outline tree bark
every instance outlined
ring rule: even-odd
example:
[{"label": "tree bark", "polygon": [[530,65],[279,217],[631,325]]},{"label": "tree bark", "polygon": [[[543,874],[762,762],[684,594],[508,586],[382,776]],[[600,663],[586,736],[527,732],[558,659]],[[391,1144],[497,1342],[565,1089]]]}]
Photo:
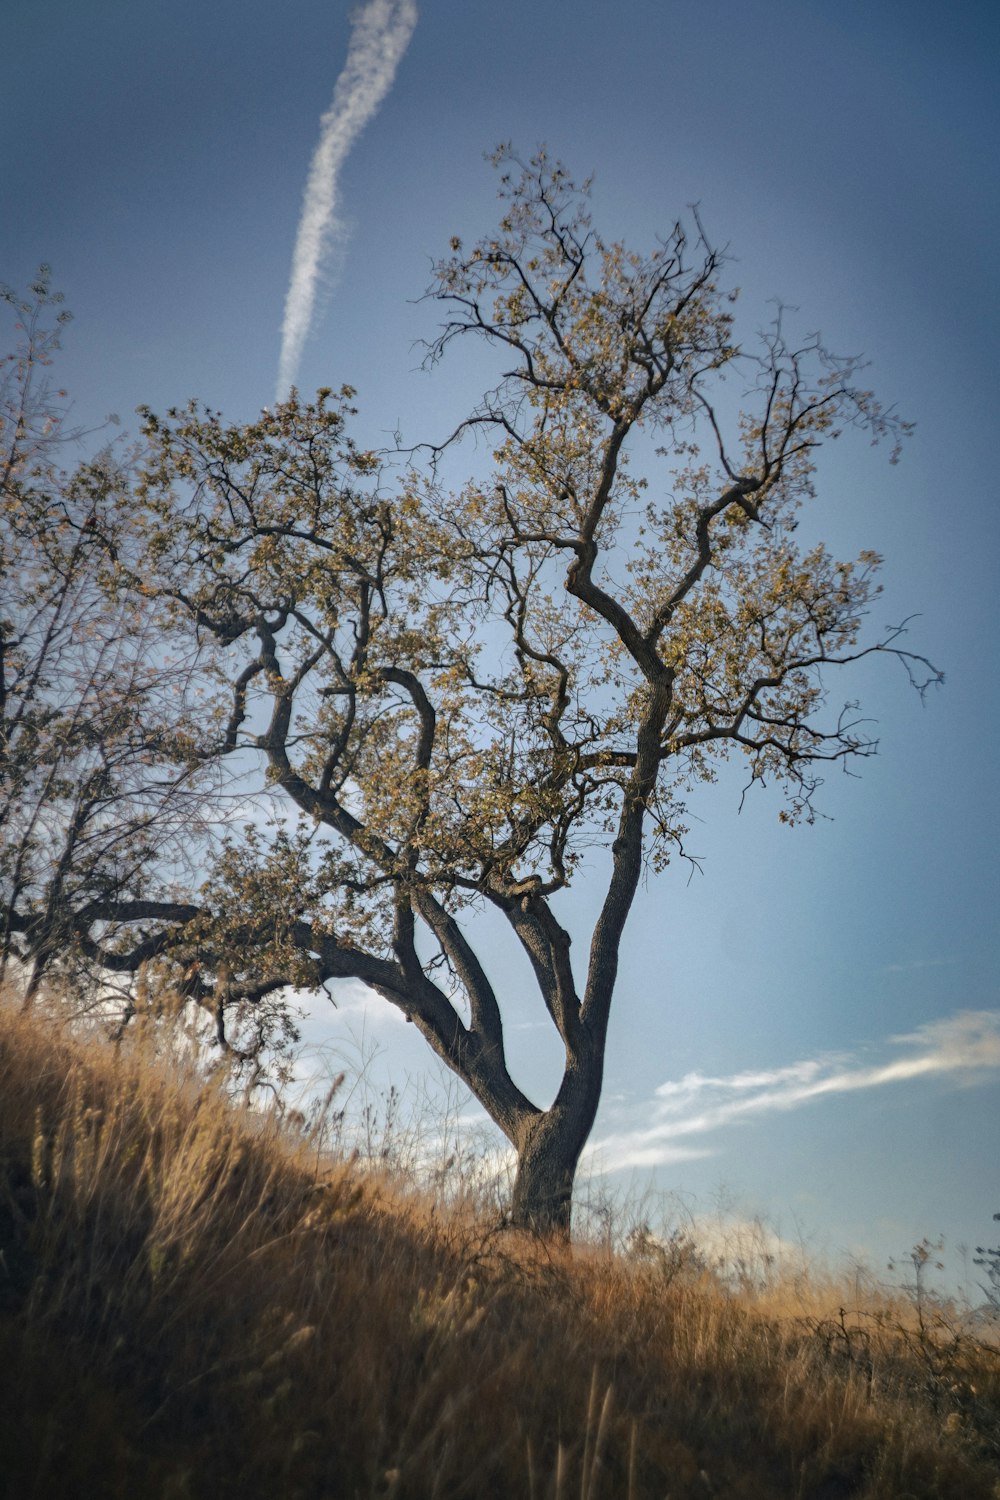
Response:
[{"label": "tree bark", "polygon": [[587,1056],[572,1061],[553,1106],[526,1122],[517,1144],[517,1164],[508,1225],[538,1234],[568,1237],[570,1233],[573,1190],[579,1161],[595,1119],[601,1091],[603,1068],[603,1047],[598,1047]]}]

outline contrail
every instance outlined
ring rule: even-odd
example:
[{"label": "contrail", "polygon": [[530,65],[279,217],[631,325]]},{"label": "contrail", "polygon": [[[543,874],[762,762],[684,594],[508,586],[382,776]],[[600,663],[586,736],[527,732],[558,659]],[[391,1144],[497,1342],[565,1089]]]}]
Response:
[{"label": "contrail", "polygon": [[321,118],[321,135],[310,165],[285,305],[276,399],[283,400],[294,382],[305,341],[313,323],[320,270],[332,239],[340,228],[336,215],[339,172],[357,137],[375,113],[390,88],[417,21],[416,0],[371,0],[355,13],[347,58],[336,84],[331,106]]}]

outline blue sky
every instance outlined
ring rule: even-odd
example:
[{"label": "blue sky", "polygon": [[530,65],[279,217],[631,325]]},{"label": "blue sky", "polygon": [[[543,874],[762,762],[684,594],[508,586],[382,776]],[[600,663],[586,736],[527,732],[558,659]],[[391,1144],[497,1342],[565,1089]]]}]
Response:
[{"label": "blue sky", "polygon": [[[713,240],[731,246],[745,327],[764,321],[777,296],[839,351],[867,353],[876,389],[918,427],[897,469],[861,444],[829,455],[810,527],[847,555],[871,546],[888,557],[877,626],[918,611],[911,642],[947,671],[947,686],[924,705],[879,661],[849,684],[880,723],[881,753],[858,781],[832,778],[821,804],[833,821],[788,833],[765,794],[737,814],[738,784],[724,779],[699,798],[692,842],[705,874],[673,870],[644,889],[628,931],[594,1161],[707,1204],[719,1186],[832,1251],[863,1246],[878,1263],[926,1234],[982,1243],[1000,1206],[1000,989],[997,982],[998,835],[996,598],[1000,553],[993,481],[998,333],[998,106],[994,74],[1000,13],[990,4],[929,5],[919,0],[625,0],[618,6],[511,1],[501,9],[447,0],[418,0],[419,17],[382,103],[342,156],[336,205],[341,226],[298,366],[299,386],[355,384],[365,439],[442,437],[463,413],[468,371],[419,372],[418,340],[434,334],[435,308],[417,301],[452,232],[473,240],[493,223],[495,182],[482,154],[501,140],[547,145],[580,175],[595,172],[595,214],[602,228],[644,247],[694,201]],[[351,8],[334,0],[213,0],[7,0],[0,72],[0,278],[20,285],[47,259],[75,314],[61,369],[82,422],[199,396],[237,419],[273,400],[303,187],[352,37]],[[521,1078],[541,1095],[554,1084],[557,1056],[511,968],[512,1044]],[[365,1023],[400,1077],[425,1061],[405,1029],[372,1010]],[[597,894],[585,884],[574,898],[573,921],[584,931]],[[484,939],[501,988],[508,961],[489,932]],[[359,1014],[353,993],[341,1017],[322,1017],[328,1036]]]}]

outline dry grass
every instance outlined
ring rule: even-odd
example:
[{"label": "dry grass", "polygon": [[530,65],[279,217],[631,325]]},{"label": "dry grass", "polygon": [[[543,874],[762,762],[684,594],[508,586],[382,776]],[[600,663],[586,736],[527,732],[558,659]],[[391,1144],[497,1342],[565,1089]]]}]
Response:
[{"label": "dry grass", "polygon": [[1000,1493],[1000,1361],[996,1350],[941,1307],[850,1299],[841,1286],[802,1281],[757,1292],[726,1290],[695,1256],[651,1247],[627,1257],[516,1240],[375,1173],[317,1157],[307,1142],[228,1104],[221,1093],[169,1076],[151,1061],[72,1038],[0,1004],[0,1493],[22,1500],[217,1497],[526,1497],[531,1500],[745,1497],[996,1500]]}]

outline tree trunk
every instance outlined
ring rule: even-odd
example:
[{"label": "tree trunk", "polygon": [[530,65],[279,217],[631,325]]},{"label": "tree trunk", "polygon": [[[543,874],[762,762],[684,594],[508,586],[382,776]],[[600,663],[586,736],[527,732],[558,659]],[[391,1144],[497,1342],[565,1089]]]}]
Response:
[{"label": "tree trunk", "polygon": [[573,1187],[579,1160],[593,1124],[600,1095],[601,1070],[599,1065],[585,1081],[575,1069],[567,1076],[559,1095],[550,1109],[535,1116],[526,1127],[522,1138],[517,1144],[517,1164],[509,1221],[510,1227],[568,1238],[570,1231]]}]

